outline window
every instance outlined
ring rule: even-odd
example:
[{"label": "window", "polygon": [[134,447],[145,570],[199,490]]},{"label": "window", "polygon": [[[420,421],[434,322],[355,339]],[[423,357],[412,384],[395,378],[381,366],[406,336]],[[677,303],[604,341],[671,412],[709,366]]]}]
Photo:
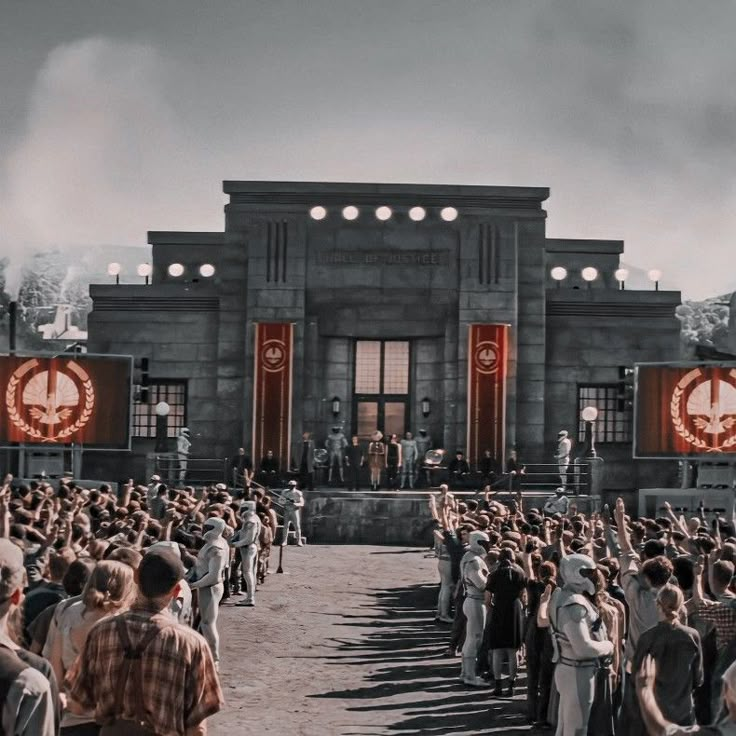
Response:
[{"label": "window", "polygon": [[578,434],[578,441],[582,443],[585,438],[585,424],[580,417],[583,409],[587,406],[594,406],[598,411],[598,416],[595,422],[595,443],[607,443],[630,442],[632,438],[632,425],[633,413],[631,407],[621,400],[618,384],[603,384],[601,385],[578,385],[578,415],[579,419]]},{"label": "window", "polygon": [[152,380],[149,387],[147,402],[134,401],[133,408],[133,437],[144,438],[156,438],[156,418],[155,407],[160,402],[166,402],[169,406],[167,436],[174,439],[178,434],[179,429],[186,426],[186,408],[187,388],[186,381],[162,380]]}]

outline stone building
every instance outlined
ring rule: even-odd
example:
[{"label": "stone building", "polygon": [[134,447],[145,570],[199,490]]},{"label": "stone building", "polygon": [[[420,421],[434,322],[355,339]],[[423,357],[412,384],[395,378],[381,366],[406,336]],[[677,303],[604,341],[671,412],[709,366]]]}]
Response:
[{"label": "stone building", "polygon": [[[547,188],[227,181],[224,232],[151,232],[152,284],[91,286],[94,307],[89,319],[89,351],[148,357],[151,386],[148,403],[135,405],[133,453],[142,473],[145,455],[153,450],[153,405],[162,398],[170,404],[169,435],[185,424],[191,429],[194,456],[224,459],[243,444],[256,458],[280,431],[279,454],[293,457],[303,430],[311,430],[319,446],[333,425],[365,438],[376,426],[387,432],[426,429],[437,448],[471,449],[471,462],[491,440],[498,456],[514,445],[527,462],[551,462],[559,428],[581,438],[580,408],[592,402],[598,407],[598,450],[606,461],[606,486],[623,489],[664,482],[671,465],[631,460],[631,411],[622,395],[621,370],[639,361],[677,360],[679,348],[678,292],[621,290],[614,276],[624,244],[619,241],[549,239],[545,232]],[[504,345],[477,354],[482,358],[503,360],[496,385],[478,383],[469,360],[469,332],[483,325],[496,325]],[[289,325],[282,337],[288,356],[264,344],[256,357],[258,325]],[[87,460],[91,472],[123,472],[131,457],[96,453]],[[286,383],[268,388],[269,362],[288,361]],[[482,396],[493,390],[490,409],[467,405],[474,384]],[[279,414],[280,429],[263,430],[263,412]],[[597,268],[596,279],[584,281],[581,270]],[[550,271],[565,268],[567,277],[555,282]]]}]

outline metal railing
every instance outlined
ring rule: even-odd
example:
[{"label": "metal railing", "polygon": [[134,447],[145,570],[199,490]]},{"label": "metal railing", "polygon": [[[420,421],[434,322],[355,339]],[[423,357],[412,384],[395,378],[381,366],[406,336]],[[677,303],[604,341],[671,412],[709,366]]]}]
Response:
[{"label": "metal railing", "polygon": [[[227,461],[219,458],[203,458],[190,456],[187,461],[184,483],[191,485],[203,485],[223,482],[229,484]],[[170,485],[174,485],[180,482],[181,464],[177,453],[161,453],[155,455],[155,465],[156,473],[166,482]]]}]

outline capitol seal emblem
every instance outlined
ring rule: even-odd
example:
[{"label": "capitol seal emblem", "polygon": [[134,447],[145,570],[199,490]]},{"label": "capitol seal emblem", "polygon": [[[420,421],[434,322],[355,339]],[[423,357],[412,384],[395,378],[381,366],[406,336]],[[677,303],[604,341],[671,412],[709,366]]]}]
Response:
[{"label": "capitol seal emblem", "polygon": [[473,359],[476,370],[480,373],[487,374],[491,374],[497,371],[499,366],[500,352],[498,345],[494,342],[490,341],[482,341],[475,347]]},{"label": "capitol seal emblem", "polygon": [[95,405],[95,393],[93,383],[89,375],[79,363],[73,360],[65,361],[52,360],[45,364],[41,360],[33,358],[22,363],[10,376],[5,393],[5,400],[9,421],[33,442],[63,442],[80,430],[90,421]]},{"label": "capitol seal emblem", "polygon": [[282,370],[286,363],[286,347],[283,341],[276,339],[269,339],[263,345],[261,355],[261,361],[264,369],[269,372],[278,372]]},{"label": "capitol seal emblem", "polygon": [[724,452],[736,446],[736,369],[732,369],[727,373],[715,378],[708,377],[700,368],[695,368],[683,376],[673,390],[670,403],[670,412],[672,424],[676,433],[695,449],[707,452]]}]

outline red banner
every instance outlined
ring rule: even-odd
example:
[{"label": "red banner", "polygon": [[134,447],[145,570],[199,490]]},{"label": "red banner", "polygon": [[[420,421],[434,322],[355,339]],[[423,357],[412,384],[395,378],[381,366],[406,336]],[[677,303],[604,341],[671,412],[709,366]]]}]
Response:
[{"label": "red banner", "polygon": [[122,356],[70,356],[66,357],[20,356],[0,356],[0,444],[17,443],[55,445],[79,444],[91,448],[127,449],[129,445],[131,370],[132,358]]},{"label": "red banner", "polygon": [[505,446],[505,427],[506,385],[508,346],[508,325],[498,324],[473,324],[469,326],[468,367],[467,459],[473,465],[477,466],[484,451],[488,449],[499,464],[503,463]]},{"label": "red banner", "polygon": [[646,364],[635,367],[635,434],[634,457],[664,457],[732,455],[736,452],[736,364]]},{"label": "red banner", "polygon": [[289,467],[291,420],[292,386],[293,326],[289,323],[256,323],[253,416],[253,459],[257,465],[268,450],[272,450],[283,471]]}]

